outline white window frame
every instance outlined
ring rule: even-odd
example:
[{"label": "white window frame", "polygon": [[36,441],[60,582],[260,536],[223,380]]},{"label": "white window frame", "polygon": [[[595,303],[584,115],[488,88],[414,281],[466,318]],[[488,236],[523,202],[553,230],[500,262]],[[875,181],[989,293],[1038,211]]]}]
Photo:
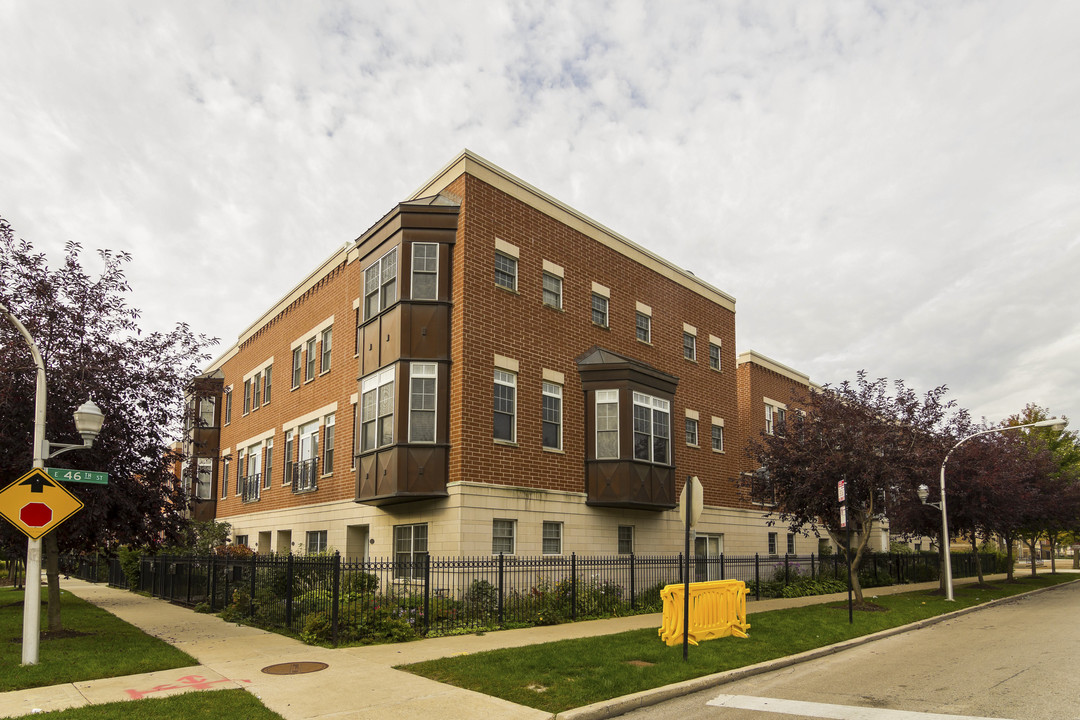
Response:
[{"label": "white window frame", "polygon": [[271,400],[272,378],[272,364],[266,366],[263,371],[263,399],[262,403],[264,406],[269,404]]},{"label": "white window frame", "polygon": [[796,542],[794,533],[787,533],[786,542],[788,555],[795,555],[796,551],[795,546]]},{"label": "white window frame", "polygon": [[225,388],[224,393],[224,401],[223,424],[227,425],[231,424],[232,406],[232,386]]},{"label": "white window frame", "polygon": [[[594,291],[591,295],[591,320],[593,324],[601,327],[608,328],[610,323],[609,308],[609,298]],[[597,320],[598,314],[602,321]]]},{"label": "white window frame", "polygon": [[[673,465],[671,442],[671,422],[670,401],[643,393],[634,391],[632,400],[634,407],[634,455],[634,459],[655,464]],[[639,430],[638,425],[637,411],[639,407],[649,409],[649,429],[646,434]],[[638,457],[637,452],[637,435],[648,435],[648,458]],[[667,424],[667,437],[657,436],[657,414],[665,415]],[[666,459],[658,462],[656,458],[656,439],[664,439]]]},{"label": "white window frame", "polygon": [[305,361],[304,382],[310,382],[316,377],[316,356],[317,337],[313,336],[305,342]]},{"label": "white window frame", "polygon": [[291,485],[292,481],[292,475],[295,470],[293,465],[296,445],[295,437],[296,433],[293,429],[285,431],[285,436],[283,456],[283,485]]},{"label": "white window frame", "polygon": [[[395,366],[390,366],[368,376],[361,381],[361,452],[367,452],[391,445],[394,441],[395,389]],[[390,410],[386,413],[382,403],[384,392],[389,393]],[[375,432],[373,441],[369,441],[365,430],[370,424]],[[389,424],[390,436],[388,442],[382,442],[383,430]],[[366,396],[372,398],[372,404],[363,402]],[[389,385],[389,390],[382,390]]]},{"label": "white window frame", "polygon": [[336,418],[336,413],[331,413],[325,417],[323,424],[323,448],[322,452],[323,460],[323,464],[321,475],[330,475],[333,473],[334,459],[334,442]]},{"label": "white window frame", "polygon": [[630,525],[619,525],[617,531],[617,553],[621,555],[634,554],[634,526]]},{"label": "white window frame", "polygon": [[[396,525],[393,527],[394,579],[422,579],[422,569],[417,561],[421,558],[428,556],[428,523],[415,523],[411,524]],[[401,573],[400,562],[411,562],[414,571],[412,575]]]},{"label": "white window frame", "polygon": [[[410,443],[436,443],[437,435],[438,374],[438,364],[434,363],[412,362],[410,366],[408,437]],[[417,437],[414,427],[419,424],[413,422],[421,414],[430,416],[431,437]],[[431,380],[431,393],[426,392],[427,380]],[[419,398],[422,402],[420,407],[416,406]]]},{"label": "white window frame", "polygon": [[[328,534],[327,530],[306,531],[305,544],[305,550],[308,555],[323,553],[328,550],[327,536]],[[313,549],[313,539],[315,540]]]},{"label": "white window frame", "polygon": [[[439,243],[424,243],[414,242],[411,246],[411,296],[413,300],[437,300],[438,296]],[[417,295],[417,276],[430,276],[434,278],[433,292],[431,297]],[[426,253],[427,248],[434,248],[435,252],[434,257],[418,254],[418,248],[424,248]]]},{"label": "white window frame", "polygon": [[228,496],[229,471],[231,462],[231,457],[227,457],[222,458],[221,496],[219,496],[223,499],[227,498]]},{"label": "white window frame", "polygon": [[303,361],[302,356],[302,347],[298,346],[293,349],[292,375],[292,379],[291,389],[294,390],[300,387],[302,380]]},{"label": "white window frame", "polygon": [[516,548],[516,520],[500,518],[494,518],[492,524],[492,555],[514,555]]},{"label": "white window frame", "polygon": [[[517,292],[518,267],[518,259],[512,255],[496,250],[495,254],[494,281],[496,286],[513,292]],[[507,276],[511,279],[508,286],[505,281],[501,281],[501,276]],[[500,259],[504,262],[504,267],[499,266]]]},{"label": "white window frame", "polygon": [[[513,444],[517,442],[516,428],[517,406],[516,397],[517,373],[500,368],[494,368],[494,375],[493,402],[498,399],[494,394],[496,388],[500,386],[510,388],[510,412],[493,408],[493,438],[498,442]],[[494,419],[499,415],[509,415],[509,422],[510,438],[501,438],[496,435]]]},{"label": "white window frame", "polygon": [[[635,318],[635,334],[638,341],[651,345],[651,316],[637,310]],[[643,332],[646,337],[641,337]],[[642,322],[644,319],[644,325]]]},{"label": "white window frame", "polygon": [[396,246],[366,268],[364,274],[364,295],[363,300],[365,321],[376,316],[397,301],[397,249]]},{"label": "white window frame", "polygon": [[[542,384],[542,446],[547,449],[562,450],[563,444],[563,385],[544,380]],[[555,445],[547,445],[544,430],[546,425],[555,425],[557,436]],[[548,398],[554,399],[557,416],[554,420],[548,418]]]},{"label": "white window frame", "polygon": [[777,540],[777,532],[768,532],[768,548],[767,548],[769,556],[777,556],[778,545]]},{"label": "white window frame", "polygon": [[213,498],[213,459],[206,457],[197,458],[196,466],[195,497],[198,499],[208,500]]},{"label": "white window frame", "polygon": [[[615,389],[608,390],[596,390],[595,395],[594,409],[595,439],[594,454],[596,459],[618,459],[620,455],[619,400],[619,391]],[[614,422],[614,428],[609,427],[601,428],[599,409],[601,405],[610,405],[614,406],[613,418]],[[601,455],[601,433],[611,433],[614,437],[614,455]]]},{"label": "white window frame", "polygon": [[543,521],[542,526],[542,555],[563,555],[563,523],[555,521]]},{"label": "white window frame", "polygon": [[[563,279],[557,275],[553,273],[545,271],[542,276],[542,296],[543,304],[549,307],[561,310],[563,305]],[[549,280],[554,288],[548,288]],[[549,295],[554,297],[549,301]]]},{"label": "white window frame", "polygon": [[322,330],[321,334],[320,361],[320,374],[324,374],[330,371],[331,367],[332,353],[332,326]]},{"label": "white window frame", "polygon": [[686,445],[694,447],[699,447],[698,419],[690,417],[685,417],[685,441]]},{"label": "white window frame", "polygon": [[262,374],[261,371],[255,373],[251,379],[251,385],[252,389],[251,398],[251,410],[254,411],[260,408],[262,404]]},{"label": "white window frame", "polygon": [[264,443],[263,452],[264,456],[263,463],[262,489],[269,489],[271,485],[273,466],[273,439],[269,438]]}]

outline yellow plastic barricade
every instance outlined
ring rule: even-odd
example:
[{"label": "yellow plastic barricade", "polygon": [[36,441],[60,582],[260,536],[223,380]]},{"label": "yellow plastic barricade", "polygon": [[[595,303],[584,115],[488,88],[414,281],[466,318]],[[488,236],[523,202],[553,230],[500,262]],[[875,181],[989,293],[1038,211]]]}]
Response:
[{"label": "yellow plastic barricade", "polygon": [[[690,592],[689,615],[690,619],[688,637],[690,643],[697,645],[699,641],[729,636],[746,638],[751,625],[747,622],[746,603],[747,590],[744,582],[735,580],[724,580],[693,583],[689,584]],[[660,594],[664,602],[662,625],[658,632],[661,639],[669,646],[681,643],[683,638],[683,584],[666,585]]]}]

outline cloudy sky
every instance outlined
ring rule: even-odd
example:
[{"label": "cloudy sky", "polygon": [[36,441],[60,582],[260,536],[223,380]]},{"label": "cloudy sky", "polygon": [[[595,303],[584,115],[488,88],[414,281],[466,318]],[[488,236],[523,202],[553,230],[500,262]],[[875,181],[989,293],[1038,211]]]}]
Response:
[{"label": "cloudy sky", "polygon": [[0,2],[0,211],[19,235],[58,260],[65,241],[131,252],[132,299],[150,329],[167,329],[180,320],[229,344],[247,325],[338,247],[355,238],[465,147],[737,297],[738,350],[754,349],[826,383],[852,378],[857,370],[903,380],[921,391],[945,383],[959,404],[995,423],[1032,401],[1080,420],[1080,2],[974,2],[510,2],[63,2]]}]

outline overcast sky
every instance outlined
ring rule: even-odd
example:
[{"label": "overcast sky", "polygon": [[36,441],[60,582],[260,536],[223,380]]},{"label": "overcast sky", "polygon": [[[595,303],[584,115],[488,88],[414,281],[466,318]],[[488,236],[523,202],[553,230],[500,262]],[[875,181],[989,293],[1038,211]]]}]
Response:
[{"label": "overcast sky", "polygon": [[828,384],[851,378],[859,368],[926,390],[945,383],[958,404],[995,423],[1032,401],[1080,420],[1080,2],[952,2],[529,2],[68,2],[0,1],[0,213],[22,237],[58,261],[64,242],[131,252],[132,305],[141,308],[147,329],[168,329],[180,320],[231,345],[241,331],[343,243],[353,240],[463,149],[469,149],[736,297],[738,351],[754,349]]}]

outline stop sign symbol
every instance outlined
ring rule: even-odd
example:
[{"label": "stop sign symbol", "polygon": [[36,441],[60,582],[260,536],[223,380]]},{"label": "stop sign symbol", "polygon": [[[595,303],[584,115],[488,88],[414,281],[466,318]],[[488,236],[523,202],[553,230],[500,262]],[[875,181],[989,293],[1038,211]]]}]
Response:
[{"label": "stop sign symbol", "polygon": [[32,502],[23,506],[20,512],[20,520],[26,525],[30,527],[43,527],[52,521],[53,514],[51,509],[48,505],[38,502]]}]

